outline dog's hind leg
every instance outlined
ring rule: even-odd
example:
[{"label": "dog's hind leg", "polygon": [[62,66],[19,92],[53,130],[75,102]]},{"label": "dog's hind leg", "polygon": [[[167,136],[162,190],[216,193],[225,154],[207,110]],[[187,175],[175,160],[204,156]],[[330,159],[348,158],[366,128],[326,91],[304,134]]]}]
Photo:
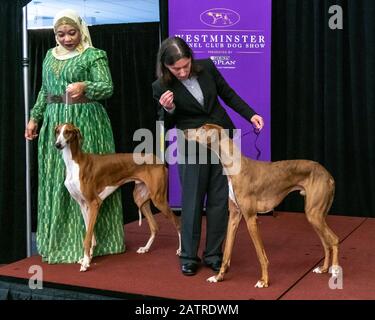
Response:
[{"label": "dog's hind leg", "polygon": [[323,265],[318,267],[313,270],[314,273],[324,273],[329,271],[330,261],[332,252],[332,275],[336,276],[339,271],[338,252],[339,238],[329,227],[326,222],[326,217],[332,203],[334,188],[333,182],[323,188],[318,188],[324,190],[324,192],[320,193],[315,190],[314,191],[307,192],[305,206],[305,210],[307,219],[320,238],[325,254]]},{"label": "dog's hind leg", "polygon": [[218,274],[207,279],[208,282],[216,282],[223,281],[224,275],[227,271],[230,266],[231,259],[234,242],[238,228],[240,222],[242,217],[241,213],[239,209],[233,202],[234,201],[229,200],[229,206],[228,204],[230,214],[228,224],[227,232],[224,249],[223,258],[220,270]]},{"label": "dog's hind leg", "polygon": [[163,215],[173,223],[178,233],[179,245],[175,255],[180,255],[181,251],[181,228],[180,217],[176,216],[173,212],[169,206],[167,199],[167,175],[160,171],[159,177],[158,184],[151,183],[147,186],[149,187],[151,200],[152,200],[155,207],[159,209]]},{"label": "dog's hind leg", "polygon": [[[325,219],[322,224],[322,234],[325,240],[325,243],[327,243],[331,253],[332,257],[331,269],[327,271],[333,274],[332,275],[333,277],[337,276],[340,271],[338,256],[339,237],[332,231],[326,223]],[[327,259],[328,261],[324,263],[330,264],[329,263],[329,259]]]},{"label": "dog's hind leg", "polygon": [[134,191],[133,192],[133,196],[134,200],[138,207],[140,216],[140,222],[141,224],[142,213],[146,218],[150,231],[150,237],[147,242],[145,246],[141,247],[137,250],[137,253],[144,253],[148,252],[155,238],[155,237],[159,230],[157,223],[153,216],[150,205],[150,194],[148,189],[145,183],[137,181],[135,185]]},{"label": "dog's hind leg", "polygon": [[181,253],[181,231],[180,218],[176,216],[170,208],[167,201],[166,196],[161,197],[157,196],[156,197],[151,194],[151,198],[154,204],[161,212],[165,217],[172,221],[177,231],[178,235],[178,244],[179,242],[178,248],[176,251],[176,255],[180,255]]},{"label": "dog's hind leg", "polygon": [[337,272],[338,262],[338,249],[339,239],[328,226],[325,220],[325,214],[323,214],[318,210],[312,210],[306,212],[307,219],[313,227],[320,239],[324,250],[324,260],[323,265],[318,267],[313,270],[314,273],[325,273],[329,271],[331,255],[332,252],[332,272],[335,273]]},{"label": "dog's hind leg", "polygon": [[158,234],[159,228],[155,219],[152,213],[150,205],[150,200],[147,200],[142,206],[140,209],[144,216],[145,216],[149,226],[150,232],[150,236],[145,246],[141,247],[137,250],[137,253],[144,253],[148,252],[155,239],[157,232]]}]

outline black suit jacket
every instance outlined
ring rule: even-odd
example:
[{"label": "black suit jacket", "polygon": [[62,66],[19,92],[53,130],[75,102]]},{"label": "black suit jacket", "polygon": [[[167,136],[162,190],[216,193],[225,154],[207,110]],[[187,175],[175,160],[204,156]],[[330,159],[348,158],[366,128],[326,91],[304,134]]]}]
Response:
[{"label": "black suit jacket", "polygon": [[158,112],[159,116],[159,120],[164,120],[166,130],[175,126],[181,130],[199,127],[206,123],[211,123],[219,125],[226,129],[234,129],[233,123],[218,99],[219,97],[230,107],[250,122],[251,117],[255,114],[254,110],[244,101],[235,92],[227,83],[214,64],[211,59],[195,60],[195,62],[201,66],[201,70],[197,78],[201,88],[204,98],[204,106],[200,105],[199,103],[180,81],[176,79],[170,86],[164,86],[158,78],[152,85],[154,98],[158,102],[161,96],[165,91],[169,90],[174,93],[174,103],[176,107],[172,114],[168,112],[158,103],[159,108]]}]

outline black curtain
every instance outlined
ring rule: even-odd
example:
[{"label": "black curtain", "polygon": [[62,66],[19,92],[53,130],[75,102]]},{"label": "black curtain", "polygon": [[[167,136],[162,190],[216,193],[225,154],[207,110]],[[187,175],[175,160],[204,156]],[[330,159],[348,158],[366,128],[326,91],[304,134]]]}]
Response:
[{"label": "black curtain", "polygon": [[[114,94],[107,102],[106,106],[113,128],[117,152],[133,152],[139,142],[133,140],[133,133],[140,128],[150,130],[155,139],[156,131],[157,107],[153,100],[151,83],[156,79],[156,57],[159,46],[159,23],[137,23],[133,24],[92,26],[90,32],[94,46],[106,50],[114,84]],[[133,200],[132,192],[134,187],[134,183],[128,183],[121,188],[125,223],[138,219],[138,209]],[[154,152],[156,140],[154,139]]]},{"label": "black curtain", "polygon": [[[374,94],[375,66],[375,2],[371,0],[278,0],[273,1],[272,20],[272,160],[303,158],[315,160],[326,166],[336,180],[336,194],[331,212],[342,215],[375,217],[375,98]],[[331,16],[328,9],[333,5],[340,5],[343,10],[343,29],[330,29],[328,23]],[[301,197],[293,196],[289,197],[279,209],[293,211],[299,211],[303,209]]]},{"label": "black curtain", "polygon": [[[156,56],[159,45],[159,23],[136,23],[132,24],[99,25],[89,27],[93,45],[106,51],[108,58],[114,85],[114,95],[103,103],[110,117],[114,134],[117,152],[132,152],[138,143],[133,141],[133,135],[136,130],[142,128],[149,129],[155,135],[156,107],[152,97],[152,89],[151,84],[155,80]],[[53,29],[44,30],[29,30],[29,46],[31,87],[30,106],[34,104],[41,85],[41,73],[43,59],[47,50],[55,45]],[[138,219],[138,210],[133,200],[132,195],[134,184],[130,183],[121,188],[124,211],[124,219],[125,223]],[[33,141],[32,146],[31,177],[33,194],[32,195],[33,230],[36,231],[37,205],[37,141]]]},{"label": "black curtain", "polygon": [[[55,45],[53,31],[49,29],[42,29],[38,30],[28,30],[28,42],[29,70],[30,85],[29,96],[29,105],[31,109],[35,102],[41,86],[42,78],[42,65],[45,54],[49,49]],[[34,140],[30,142],[30,170],[31,198],[32,226],[32,231],[35,232],[37,224],[37,209],[38,171],[38,158],[37,156],[38,140]]]},{"label": "black curtain", "polygon": [[169,30],[168,11],[168,0],[159,0],[160,24],[160,28],[161,40],[162,40],[166,39],[169,35]]},{"label": "black curtain", "polygon": [[134,131],[140,128],[146,128],[155,132],[156,106],[153,101],[151,84],[156,78],[155,72],[156,68],[156,57],[159,44],[159,23],[137,23],[135,24],[105,25],[90,27],[90,32],[94,46],[106,50],[114,84],[114,94],[107,102],[107,108],[113,127],[118,152],[132,152],[138,143],[133,141],[133,135]]},{"label": "black curtain", "polygon": [[2,0],[0,4],[0,79],[0,204],[0,264],[17,260],[26,256],[26,216],[25,161],[24,117],[23,89],[22,80],[22,7],[30,1],[24,0]]}]

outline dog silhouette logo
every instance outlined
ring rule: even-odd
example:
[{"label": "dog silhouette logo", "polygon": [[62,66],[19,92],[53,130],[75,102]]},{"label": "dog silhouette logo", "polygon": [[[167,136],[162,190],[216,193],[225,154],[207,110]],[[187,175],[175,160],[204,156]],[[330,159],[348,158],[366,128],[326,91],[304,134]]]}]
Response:
[{"label": "dog silhouette logo", "polygon": [[224,8],[213,8],[205,11],[201,13],[200,18],[201,22],[205,24],[206,25],[213,27],[228,27],[232,26],[236,24],[240,21],[240,15],[236,12],[232,10]]}]

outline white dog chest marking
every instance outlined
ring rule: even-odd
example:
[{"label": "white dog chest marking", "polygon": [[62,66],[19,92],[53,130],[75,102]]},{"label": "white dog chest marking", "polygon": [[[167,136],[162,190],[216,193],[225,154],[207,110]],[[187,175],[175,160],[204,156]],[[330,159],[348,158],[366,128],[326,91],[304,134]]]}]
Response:
[{"label": "white dog chest marking", "polygon": [[85,200],[83,197],[80,187],[79,173],[80,171],[79,165],[72,158],[71,153],[69,148],[64,148],[63,151],[63,156],[66,166],[66,176],[65,181],[64,183],[71,196],[79,203],[82,204]]},{"label": "white dog chest marking", "polygon": [[228,175],[228,182],[229,196],[230,200],[232,200],[234,204],[235,204],[238,209],[239,207],[239,206],[236,200],[235,194],[233,188],[233,186],[231,180]]}]

